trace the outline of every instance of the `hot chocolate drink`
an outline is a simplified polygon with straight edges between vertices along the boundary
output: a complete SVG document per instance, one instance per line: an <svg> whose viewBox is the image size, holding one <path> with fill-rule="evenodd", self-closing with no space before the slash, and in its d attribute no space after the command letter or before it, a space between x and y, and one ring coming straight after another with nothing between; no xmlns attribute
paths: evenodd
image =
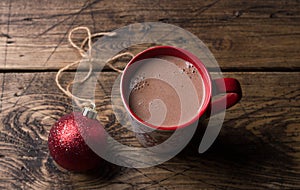
<svg viewBox="0 0 300 190"><path fill-rule="evenodd" d="M141 60L135 63L135 71L130 82L129 107L137 117L151 125L158 126L176 126L184 124L189 121L197 115L203 103L204 87L202 77L194 65L180 58L172 56L160 56L154 58Z"/></svg>

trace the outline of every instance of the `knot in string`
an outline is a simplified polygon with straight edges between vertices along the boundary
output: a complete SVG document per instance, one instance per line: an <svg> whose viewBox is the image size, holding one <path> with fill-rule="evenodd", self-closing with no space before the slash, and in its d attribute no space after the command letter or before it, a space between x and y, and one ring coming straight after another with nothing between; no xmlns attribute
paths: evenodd
<svg viewBox="0 0 300 190"><path fill-rule="evenodd" d="M71 67L75 65L80 63L81 60L78 60L71 63L62 68L57 72L55 80L58 87L61 91L69 97L73 99L77 106L82 107L80 108L86 107L90 107L94 110L96 106L94 101L90 99L82 98L76 96L71 93L70 88L73 84L78 83L82 83L86 81L91 75L93 70L92 59L92 39L96 37L105 36L114 36L117 34L114 32L103 32L92 34L91 33L88 27L81 26L73 29L69 32L68 39L69 43L71 44L73 48L77 49L78 52L81 56L81 58L88 59L87 63L89 64L89 70L87 74L82 80L78 81L72 81L67 85L66 89L63 88L59 81L59 80L61 73L67 70ZM72 35L75 31L79 31L77 30L85 30L87 34L87 36L82 42L80 46L74 43L72 39ZM117 55L107 60L106 63L110 68L117 72L122 73L122 70L119 69L113 66L111 62L123 56L129 56L134 57L133 53L128 52L124 52L124 53L117 54ZM88 49L86 50L83 48L87 45Z"/></svg>

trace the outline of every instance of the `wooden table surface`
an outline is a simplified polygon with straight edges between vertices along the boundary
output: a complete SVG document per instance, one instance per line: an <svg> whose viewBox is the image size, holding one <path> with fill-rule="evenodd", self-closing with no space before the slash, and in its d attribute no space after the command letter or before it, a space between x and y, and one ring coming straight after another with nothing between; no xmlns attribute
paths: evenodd
<svg viewBox="0 0 300 190"><path fill-rule="evenodd" d="M300 2L296 0L240 0L236 1L224 0L210 0L206 1L190 0L147 0L143 1L133 0L122 1L112 0L63 1L59 0L46 1L1 0L0 5L0 119L0 189L156 189L300 189L300 21ZM237 78L241 83L244 96L240 103L227 111L222 130L212 147L203 154L187 151L158 166L142 169L123 168L112 165L102 170L80 173L69 172L57 167L48 152L47 139L50 129L54 122L63 115L72 111L72 102L56 87L54 79L58 69L80 58L78 54L68 43L67 35L70 30L78 26L88 26L92 32L111 31L129 24L148 21L160 22L174 24L196 35L209 47L221 67L224 76ZM106 124L106 128L121 140L122 132L112 114L109 98L111 87L118 73L107 69L101 90L97 95L97 104L101 112L100 120ZM66 84L74 78L74 70L64 74L61 80ZM124 67L126 62L119 61L118 66ZM122 141L130 141L133 137L129 137ZM78 40L82 39L84 35L78 35Z"/></svg>

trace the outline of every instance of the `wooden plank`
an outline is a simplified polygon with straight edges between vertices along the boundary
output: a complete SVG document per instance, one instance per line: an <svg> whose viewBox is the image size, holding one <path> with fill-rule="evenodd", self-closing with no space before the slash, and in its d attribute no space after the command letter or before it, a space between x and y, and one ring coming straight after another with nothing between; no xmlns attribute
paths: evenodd
<svg viewBox="0 0 300 190"><path fill-rule="evenodd" d="M1 1L0 4L0 21L7 21L0 24L0 63L1 67L5 65L6 63L7 45L8 40L11 38L8 34L8 18L7 13L9 9L9 3L6 1Z"/></svg>
<svg viewBox="0 0 300 190"><path fill-rule="evenodd" d="M84 174L69 172L57 167L49 155L47 147L47 137L52 124L60 117L73 110L70 99L61 93L54 83L55 72L36 72L32 73L5 73L4 88L2 95L0 134L0 189L18 188L27 189L71 189L75 188L82 189L176 189L180 188L189 189L254 189L299 189L300 164L299 143L300 104L299 72L246 72L224 73L228 77L235 77L241 82L244 96L241 102L227 112L225 121L219 137L212 147L205 153L200 155L190 149L184 151L179 155L169 161L154 167L143 169L129 169L108 165L100 170ZM111 110L110 95L111 88L118 74L109 72L105 72L96 90L96 96L100 119L112 136L124 143L135 145L134 135L123 130L121 126L117 124ZM65 85L74 78L74 73L67 73L61 78Z"/></svg>
<svg viewBox="0 0 300 190"><path fill-rule="evenodd" d="M0 58L0 69L57 69L79 58L78 54L69 45L66 37L71 28L78 26L88 26L93 32L110 31L132 23L149 21L170 23L181 27L193 33L206 43L215 56L222 68L232 70L237 68L250 69L276 68L277 70L284 69L299 69L300 52L300 35L299 17L300 4L297 0L284 1L275 1L271 0L261 1L257 0L251 1L232 1L226 0L222 1L214 0L207 1L189 0L157 1L149 0L141 2L134 0L129 0L125 2L115 1L89 1L83 2L78 0L66 2L58 0L48 1L28 1L13 0L9 1L1 1L0 16L1 14L0 26L7 26L9 20L9 41L7 51L7 59L6 63ZM77 41L83 38L83 34L76 37ZM5 47L1 46L0 52L4 51Z"/></svg>

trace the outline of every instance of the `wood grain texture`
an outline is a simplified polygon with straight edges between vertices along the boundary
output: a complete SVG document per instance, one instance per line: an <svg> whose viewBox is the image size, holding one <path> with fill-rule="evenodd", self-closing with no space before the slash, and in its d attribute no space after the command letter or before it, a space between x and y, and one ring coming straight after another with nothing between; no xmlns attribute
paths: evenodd
<svg viewBox="0 0 300 190"><path fill-rule="evenodd" d="M144 1L133 0L123 1L112 0L62 1L58 0L44 1L2 0L0 10L0 69L36 69L40 70L57 69L79 58L77 53L70 47L67 41L67 33L76 26L87 26L94 32L111 31L126 25L139 22L162 22L177 25L193 33L206 43L215 56L222 68L230 70L239 69L260 69L271 68L288 70L299 69L300 53L300 25L300 3L296 0L284 0L278 1L268 0L262 1L258 0L250 1L211 0L207 1L190 0L186 1L179 0L167 1L150 0ZM75 38L78 42L83 36L83 34Z"/></svg>
<svg viewBox="0 0 300 190"><path fill-rule="evenodd" d="M300 2L296 0L254 0L250 1L210 0L206 1L192 0L150 0L141 1L135 0L120 1L116 0L80 0L64 1L56 0L48 1L1 0L0 7L0 189L148 189L280 189L300 189L300 79L299 74L300 64ZM57 119L73 110L72 102L55 86L54 78L56 70L80 58L78 54L68 43L67 34L73 28L79 26L88 26L92 32L111 31L130 24L141 22L161 22L176 25L196 35L209 47L227 76L236 78L241 82L244 96L240 103L228 110L222 130L212 147L200 156L195 150L199 144L197 136L187 148L174 158L160 165L144 169L130 169L108 164L104 167L85 173L75 173L66 171L55 164L49 154L47 147L47 139L50 128ZM98 81L95 96L99 112L99 118L111 136L122 143L133 146L140 146L133 134L120 125L112 111L111 100L111 88L118 74L107 70ZM74 78L74 72L68 72L60 79L65 85ZM120 69L128 63L128 58L121 58L116 64ZM78 44L84 37L84 33L76 33L73 40ZM135 53L147 47L148 43L130 49ZM86 92L95 90L87 87ZM114 50L114 45L106 47Z"/></svg>
<svg viewBox="0 0 300 190"><path fill-rule="evenodd" d="M34 73L4 73L0 74L2 85L0 137L0 189L7 189L300 189L300 163L299 144L300 103L299 72L239 72L225 73L226 77L235 77L241 82L244 94L242 101L234 107L228 110L222 130L216 142L206 153L200 155L188 149L169 161L154 167L143 169L128 169L110 165L86 174L69 172L57 167L49 155L47 147L47 137L52 124L59 118L72 110L72 105L68 97L64 96L54 84L55 72L36 72ZM124 143L135 145L136 141L132 133L129 133L117 123L114 115L111 110L110 93L112 86L118 74L114 72L105 72L103 79L99 79L96 91L96 100L100 113L99 117L101 121L112 136ZM74 73L70 72L62 76L63 85L74 78ZM192 144L189 147L198 146Z"/></svg>

